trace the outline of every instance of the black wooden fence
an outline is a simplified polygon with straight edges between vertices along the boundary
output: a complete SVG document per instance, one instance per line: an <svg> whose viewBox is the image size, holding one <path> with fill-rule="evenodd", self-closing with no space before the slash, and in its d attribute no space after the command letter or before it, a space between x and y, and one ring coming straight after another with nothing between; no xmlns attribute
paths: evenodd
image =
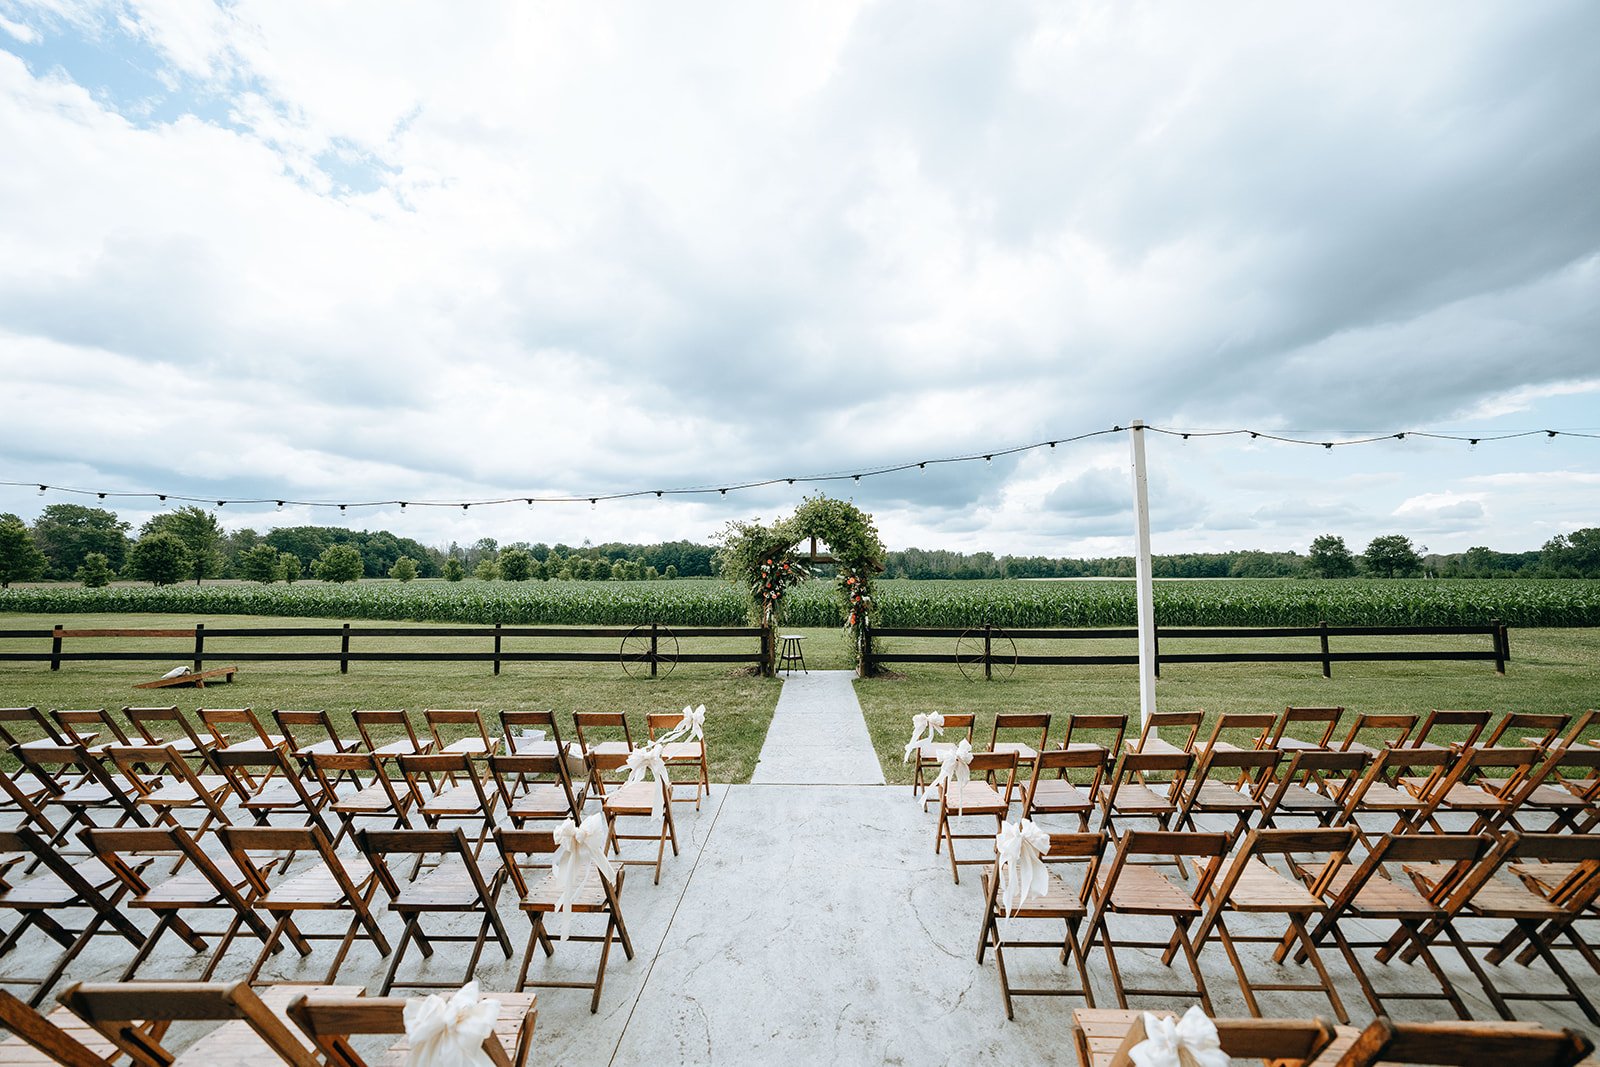
<svg viewBox="0 0 1600 1067"><path fill-rule="evenodd" d="M1510 655L1507 626L1496 620L1485 626L1390 627L1386 626L1339 626L1224 628L1158 627L1156 633L1156 674L1163 664L1196 663L1319 663L1324 677L1330 677L1333 662L1416 661L1493 661L1497 672L1503 674ZM950 663L980 668L985 676L1019 665L1133 665L1139 662L1137 654L1044 654L1015 652L1014 641L1075 641L1138 638L1137 628L1020 629L1008 630L987 626L973 628L873 628L863 666L868 674L884 663ZM1202 639L1231 641L1287 638L1318 638L1320 646L1316 651L1277 651L1258 649L1235 652L1161 652L1162 640ZM1448 649L1333 649L1332 639L1388 637L1488 636L1491 647ZM964 647L938 652L919 652L880 648L876 642L886 638L952 639Z"/></svg>

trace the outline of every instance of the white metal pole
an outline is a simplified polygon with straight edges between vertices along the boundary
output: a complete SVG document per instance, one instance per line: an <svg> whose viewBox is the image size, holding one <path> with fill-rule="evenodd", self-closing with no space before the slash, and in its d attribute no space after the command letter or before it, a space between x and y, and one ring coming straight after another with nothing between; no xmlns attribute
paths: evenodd
<svg viewBox="0 0 1600 1067"><path fill-rule="evenodd" d="M1156 650L1147 480L1144 433L1145 423L1135 419L1129 426L1132 459L1135 523L1136 602L1137 606L1140 707L1141 726L1147 723L1156 709Z"/></svg>

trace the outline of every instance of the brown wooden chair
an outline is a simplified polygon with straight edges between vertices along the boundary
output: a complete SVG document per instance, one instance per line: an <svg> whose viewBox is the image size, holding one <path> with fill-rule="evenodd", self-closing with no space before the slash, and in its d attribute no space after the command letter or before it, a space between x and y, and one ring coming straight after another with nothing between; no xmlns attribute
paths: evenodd
<svg viewBox="0 0 1600 1067"><path fill-rule="evenodd" d="M285 744L283 735L271 734L250 708L219 709L197 708L197 715L218 747L269 748ZM242 727L231 734L227 728Z"/></svg>
<svg viewBox="0 0 1600 1067"><path fill-rule="evenodd" d="M916 758L913 773L913 797L922 792L924 811L931 798L925 794L930 780L928 772L933 771L935 777L946 753L954 749L963 737L973 746L976 715L971 713L948 713L943 715L942 740L936 740L930 736L923 744Z"/></svg>
<svg viewBox="0 0 1600 1067"><path fill-rule="evenodd" d="M709 796L710 791L709 770L705 741L703 737L699 739L685 739L666 742L663 747L663 757L670 771L675 766L684 766L694 768L694 803L698 812L702 795ZM649 739L654 742L660 734L664 734L678 727L683 720L679 713L646 713L646 725ZM676 789L680 782L674 782L673 798L677 801Z"/></svg>
<svg viewBox="0 0 1600 1067"><path fill-rule="evenodd" d="M580 749L584 754L597 753L608 755L621 753L625 756L634 749L629 725L625 714L620 712L574 712L574 727Z"/></svg>
<svg viewBox="0 0 1600 1067"><path fill-rule="evenodd" d="M1430 826L1437 832L1444 832L1438 821L1439 816L1449 813L1472 815L1476 820L1468 832L1476 832L1498 826L1507 820L1514 810L1523 785L1539 761L1542 750L1530 746L1505 748L1466 748L1460 750L1443 781L1433 788L1432 809L1427 815Z"/></svg>
<svg viewBox="0 0 1600 1067"><path fill-rule="evenodd" d="M1384 748L1375 752L1365 774L1344 796L1343 808L1332 820L1333 827L1353 826L1361 833L1363 845L1370 850L1372 830L1362 824L1359 817L1378 818L1387 822L1375 831L1381 833L1415 832L1427 826L1456 755L1448 749L1410 749ZM1400 772L1419 770L1428 773L1404 775ZM1366 754L1372 750L1358 748L1352 750ZM1403 785L1397 780L1402 777L1406 779Z"/></svg>
<svg viewBox="0 0 1600 1067"><path fill-rule="evenodd" d="M50 713L68 742L81 744L94 756L103 758L107 746L115 744L130 744L129 739L121 727L104 708L76 710L54 710Z"/></svg>
<svg viewBox="0 0 1600 1067"><path fill-rule="evenodd" d="M1261 747L1277 748L1291 755L1300 750L1330 748L1333 734L1345 712L1344 706L1317 707L1307 706L1287 706ZM1313 737L1305 738L1298 736L1303 731L1311 733Z"/></svg>
<svg viewBox="0 0 1600 1067"><path fill-rule="evenodd" d="M6 748L21 744L29 744L40 741L59 746L71 743L51 721L35 706L23 707L0 708L0 743Z"/></svg>
<svg viewBox="0 0 1600 1067"><path fill-rule="evenodd" d="M1555 745L1572 720L1572 715L1515 712L1504 714L1484 742L1486 747L1517 744L1532 745L1546 749Z"/></svg>
<svg viewBox="0 0 1600 1067"><path fill-rule="evenodd" d="M559 725L555 713L549 710L502 710L499 715L506 754L551 755L566 752L566 747L561 738ZM523 736L525 732L538 732L542 737Z"/></svg>
<svg viewBox="0 0 1600 1067"><path fill-rule="evenodd" d="M405 998L310 995L299 997L288 1005L287 1014L331 1067L367 1067L367 1060L361 1057L349 1039L356 1036L405 1034ZM495 992L484 994L484 999L497 1000L501 1011L491 1034L482 1045L483 1053L495 1067L525 1067L531 1049L537 1011L535 994ZM386 1051L383 1063L400 1063L410 1046L404 1038Z"/></svg>
<svg viewBox="0 0 1600 1067"><path fill-rule="evenodd" d="M1349 731L1336 747L1345 751L1353 750L1364 751L1370 755L1385 747L1404 747L1417 725L1417 716L1408 714L1382 714L1364 713L1357 716Z"/></svg>
<svg viewBox="0 0 1600 1067"><path fill-rule="evenodd" d="M591 990L591 1014L598 1011L609 953L614 940L620 940L627 959L632 960L634 953L620 907L620 896L626 868L618 867L615 885L593 866L587 873L588 880L566 906L574 914L605 915L605 933L568 934L566 940L600 944L599 961L593 982L562 980L530 981L528 977L536 944L543 948L547 957L554 956L555 946L550 935L546 916L554 915L563 889L555 880L553 864L558 845L552 830L509 830L499 828L494 838L503 861L502 877L508 879L531 926L517 981L518 992L531 988L578 988Z"/></svg>
<svg viewBox="0 0 1600 1067"><path fill-rule="evenodd" d="M1110 770L1115 760L1122 750L1128 725L1128 716L1124 714L1084 713L1070 713L1067 718L1067 727L1058 748L1069 751L1086 750L1099 750L1102 754L1106 769Z"/></svg>
<svg viewBox="0 0 1600 1067"><path fill-rule="evenodd" d="M1088 832L1089 817L1095 809L1098 795L1106 770L1104 755L1093 746L1083 746L1073 749L1042 750L1034 760L1029 780L1022 793L1022 818L1037 821L1041 816L1070 815L1079 819L1078 832ZM1080 786L1068 777L1069 771L1076 771L1087 780Z"/></svg>
<svg viewBox="0 0 1600 1067"><path fill-rule="evenodd" d="M1589 833L1600 820L1600 748L1578 746L1571 748L1559 747L1549 751L1518 788L1501 821L1492 824L1492 830L1506 823L1524 833L1533 828L1524 827L1517 816L1544 815L1550 821L1541 829L1547 832L1559 832L1569 829L1578 833Z"/></svg>
<svg viewBox="0 0 1600 1067"><path fill-rule="evenodd" d="M1386 835L1376 840L1361 864L1347 864L1328 878L1321 862L1299 863L1294 868L1312 892L1318 893L1329 905L1311 929L1312 941L1320 944L1330 934L1359 983L1373 1014L1382 1016L1388 1000L1445 1000L1462 1020L1472 1016L1434 955L1421 928L1448 918L1442 902L1498 845L1490 834L1427 834ZM1428 990L1414 975L1405 975L1404 985L1392 992L1379 992L1355 950L1376 949L1381 953L1379 962L1390 962L1397 947L1396 933L1405 937L1404 947L1413 947L1439 991ZM1405 865L1447 865L1427 894L1420 892L1402 872ZM1361 938L1375 926L1393 923L1397 929L1379 939ZM1290 947L1286 940L1280 955Z"/></svg>
<svg viewBox="0 0 1600 1067"><path fill-rule="evenodd" d="M1093 1008L1094 998L1083 944L1077 934L1088 913L1088 900L1106 842L1104 833L1051 833L1048 851L1039 857L1050 868L1063 868L1068 864L1083 867L1084 872L1075 888L1053 869L1049 873L1049 889L1043 897L1032 897L1014 906L1008 916L1001 891L1002 881L995 863L985 867L982 876L985 910L977 951L977 962L982 965L987 948L992 946L1008 1020L1014 1018L1013 998L1023 996L1077 996ZM1076 988L1042 987L1013 987L1008 973L1005 956L1006 949L1050 949L1064 968L1070 958L1076 965L1080 982ZM1019 939L1012 936L1013 922L1040 919L1062 924L1063 934L1056 939ZM1084 755L1059 751L1059 755Z"/></svg>
<svg viewBox="0 0 1600 1067"><path fill-rule="evenodd" d="M1126 1009L1129 995L1167 999L1196 997L1209 1015L1213 1012L1189 928L1202 916L1208 891L1230 846L1226 834L1130 830L1123 834L1111 864L1102 866L1092 891L1090 919L1083 936L1086 945L1100 938L1118 1005ZM1115 954L1116 948L1167 949L1170 942L1121 939L1112 937L1110 917L1119 915L1154 916L1168 918L1196 985L1190 991L1166 985L1160 988L1126 988ZM1158 857L1188 856L1196 862L1195 885L1191 889L1170 880L1154 864Z"/></svg>
<svg viewBox="0 0 1600 1067"><path fill-rule="evenodd" d="M1266 799L1273 795L1276 782L1275 772L1283 754L1275 749L1248 749L1211 745L1202 750L1186 783L1174 825L1178 829L1200 830L1195 818L1202 815L1233 816L1237 823L1227 831L1233 842L1249 829L1252 819L1262 816Z"/></svg>
<svg viewBox="0 0 1600 1067"><path fill-rule="evenodd" d="M1139 738L1124 742L1125 750L1135 752L1193 752L1205 715L1203 711L1188 712L1154 712L1142 723ZM1180 739L1176 742L1158 736L1161 728L1171 731Z"/></svg>
<svg viewBox="0 0 1600 1067"><path fill-rule="evenodd" d="M1201 754L1214 749L1233 750L1244 748L1255 750L1271 747L1264 743L1278 723L1278 716L1271 713L1255 713L1225 712L1213 717L1211 730L1194 749ZM1236 740L1229 740L1224 734L1231 734Z"/></svg>
<svg viewBox="0 0 1600 1067"><path fill-rule="evenodd" d="M322 814L327 802L325 793L319 789L313 790L301 776L299 767L294 764L286 747L275 747L268 749L219 749L213 753L213 760L223 775L241 810L246 813L260 826L271 825L271 817L286 815L298 820L298 826L317 826L329 839L335 835Z"/></svg>
<svg viewBox="0 0 1600 1067"><path fill-rule="evenodd" d="M587 784L585 779L576 791L569 777L565 756L551 753L543 755L497 755L489 757L488 764L503 809L515 828L523 830L528 822L570 819L581 823Z"/></svg>
<svg viewBox="0 0 1600 1067"><path fill-rule="evenodd" d="M132 785L115 777L81 745L60 745L39 743L14 746L12 751L22 765L22 770L45 787L45 793L35 801L35 808L44 821L34 823L41 829L53 826L55 831L50 840L51 847L68 848L68 835L75 827L108 825L119 827L131 821L140 827L150 824L134 802ZM55 817L56 807L64 811L65 817Z"/></svg>
<svg viewBox="0 0 1600 1067"><path fill-rule="evenodd" d="M1002 827L1010 805L1009 799L1015 783L1016 752L973 752L969 766L970 778L964 785L949 781L938 781L938 816L936 829L935 852L940 852L941 844L948 845L948 857L955 883L959 885L959 867L965 865L984 865L993 863L994 836ZM988 855L976 858L958 858L955 847L958 840L983 840L989 843ZM993 818L993 830L956 833L952 820L966 818ZM1003 771L1006 775L1005 793L1001 793L987 779Z"/></svg>
<svg viewBox="0 0 1600 1067"><path fill-rule="evenodd" d="M265 943L271 931L253 909L254 883L228 857L206 853L180 825L155 828L123 829L87 829L80 835L98 859L117 876L129 892L128 907L150 911L158 919L119 979L130 982L166 932L172 930L197 953L207 950L206 936L220 938L199 979L209 981L239 933L245 931ZM175 856L191 869L151 885L143 875L144 859L160 855ZM182 916L191 911L223 911L231 916L228 927L219 931L197 931ZM310 954L310 946L291 933L291 941L302 956Z"/></svg>
<svg viewBox="0 0 1600 1067"><path fill-rule="evenodd" d="M1349 828L1252 830L1212 883L1207 894L1209 907L1194 935L1195 953L1203 951L1213 932L1221 942L1232 965L1251 1015L1262 1017L1257 991L1318 992L1326 997L1339 1023L1349 1023L1348 1015L1306 926L1310 920L1324 916L1330 908L1323 895L1357 841L1356 830ZM1310 960L1318 980L1314 983L1253 983L1236 946L1250 943L1272 943L1280 946L1273 959L1281 963L1286 953L1281 946L1297 942L1300 956ZM1225 918L1229 913L1282 916L1288 922L1288 930L1274 935L1247 935L1230 932ZM1266 861L1271 856L1293 864L1314 856L1319 864L1316 877L1309 887L1280 873ZM1167 965L1182 946L1175 935L1162 960Z"/></svg>
<svg viewBox="0 0 1600 1067"><path fill-rule="evenodd" d="M590 770L590 795L600 801L608 824L610 845L617 852L619 864L650 866L654 867L654 883L658 885L666 847L670 841L673 856L679 852L670 797L666 784L652 779L629 782L621 780L622 772L626 772L628 754L618 752L599 752L591 750L587 758ZM618 830L618 820L643 818L652 821L656 814L652 791L659 791L662 797L660 830L654 833L624 833ZM653 860L628 857L621 854L622 841L651 841L656 843L657 855ZM607 775L617 776L608 781Z"/></svg>
<svg viewBox="0 0 1600 1067"><path fill-rule="evenodd" d="M120 1052L111 1042L64 1007L57 1007L47 1018L9 992L0 989L0 1026L16 1036L0 1041L0 1062L12 1067L110 1067Z"/></svg>
<svg viewBox="0 0 1600 1067"><path fill-rule="evenodd" d="M63 951L40 978L11 975L0 978L0 984L34 986L28 1004L37 1007L69 966L98 934L116 934L138 948L146 936L120 909L127 887L97 859L85 859L74 863L54 849L40 834L26 826L0 832L0 853L14 853L33 858L36 874L15 880L0 879L0 909L20 915L17 925L0 941L0 957L15 950L29 929L36 928L58 944ZM88 918L82 926L73 926L70 912L88 911ZM26 953L31 958L44 958L36 949ZM151 861L137 859L132 862L144 866Z"/></svg>
<svg viewBox="0 0 1600 1067"><path fill-rule="evenodd" d="M1261 1060L1279 1067L1300 1067L1315 1060L1325 1050L1334 1047L1336 1028L1321 1018L1315 1019L1213 1019L1222 1050L1235 1060ZM1080 1063L1088 1067L1127 1067L1133 1062L1128 1053L1146 1037L1143 1011L1086 1008L1073 1010L1073 1032ZM1170 1019L1174 1012L1157 1010L1149 1014Z"/></svg>
<svg viewBox="0 0 1600 1067"><path fill-rule="evenodd" d="M219 828L218 837L236 867L248 877L254 906L272 917L276 923L245 980L252 983L286 934L303 941L334 940L341 942L323 982L332 984L351 947L362 931L381 957L387 957L391 948L370 908L380 882L375 871L360 857L337 857L324 830L316 826L294 827L234 827ZM257 854L266 853L269 860L281 852L292 856L303 850L313 855L313 866L269 885L270 863L263 864ZM294 922L297 912L347 912L351 918L345 932L306 932Z"/></svg>
<svg viewBox="0 0 1600 1067"><path fill-rule="evenodd" d="M192 763L197 773L206 773L214 770L209 761L209 752L216 747L214 743L203 740L189 720L177 706L143 707L126 706L121 710L145 745L172 748Z"/></svg>
<svg viewBox="0 0 1600 1067"><path fill-rule="evenodd" d="M1480 710L1463 711L1431 709L1414 736L1399 747L1421 748L1440 747L1471 747L1475 744L1493 716L1492 711ZM1442 744L1436 738L1435 731L1441 729L1448 731L1465 731L1465 736L1445 739Z"/></svg>
<svg viewBox="0 0 1600 1067"><path fill-rule="evenodd" d="M314 753L341 753L357 751L362 747L360 738L341 738L327 710L298 710L274 709L271 714L292 755L304 765Z"/></svg>
<svg viewBox="0 0 1600 1067"><path fill-rule="evenodd" d="M402 709L357 709L352 711L352 717L366 750L381 761L391 760L401 755L416 755L434 751L434 739L419 737L409 714ZM385 740L398 730L400 736Z"/></svg>
<svg viewBox="0 0 1600 1067"><path fill-rule="evenodd" d="M424 709L423 716L434 742L434 752L440 754L460 755L483 758L500 750L500 739L491 737L480 713L475 709ZM464 735L447 742L440 727L453 728L465 727Z"/></svg>
<svg viewBox="0 0 1600 1067"><path fill-rule="evenodd" d="M135 803L152 811L151 825L184 826L177 814L184 811L198 812L199 826L187 827L195 837L203 836L213 824L226 825L230 820L222 805L229 791L227 779L220 775L197 775L176 749L166 747L113 745L108 748L109 755L124 780L132 786Z"/></svg>
<svg viewBox="0 0 1600 1067"><path fill-rule="evenodd" d="M1551 1031L1532 1025L1507 1026L1501 1023L1459 1022L1398 1022L1382 1016L1369 1025L1340 1057L1328 1061L1329 1067L1367 1067L1382 1063L1425 1065L1441 1067L1502 1067L1510 1062L1522 1067L1571 1067L1588 1057L1594 1046L1585 1036L1569 1030Z"/></svg>
<svg viewBox="0 0 1600 1067"><path fill-rule="evenodd" d="M1119 756L1110 778L1101 786L1098 799L1101 811L1101 827L1115 839L1120 836L1117 826L1118 819L1153 819L1162 830L1168 829L1179 808L1185 781L1193 765L1194 755L1186 751L1137 752L1125 749ZM1151 783L1145 780L1151 774L1169 774L1168 781Z"/></svg>
<svg viewBox="0 0 1600 1067"><path fill-rule="evenodd" d="M473 850L474 857L479 856L495 822L499 796L497 791L487 790L472 755L464 751L398 756L397 763L413 801L413 810L419 814L429 829L439 829L442 822L463 823L478 831ZM444 781L436 790L433 784L438 774Z"/></svg>
<svg viewBox="0 0 1600 1067"><path fill-rule="evenodd" d="M1051 721L1051 715L1047 713L997 713L993 721L989 751L998 752L1013 751L1017 756L1017 768L1020 773L1025 768L1031 777L1035 758L1046 748ZM1011 734L1022 733L1022 738L1001 739L1001 731Z"/></svg>
<svg viewBox="0 0 1600 1067"><path fill-rule="evenodd" d="M52 840L58 840L64 835L51 819L45 814L41 805L47 802L50 792L50 787L30 772L16 774L0 769L0 813L16 816L16 824L35 828Z"/></svg>
<svg viewBox="0 0 1600 1067"><path fill-rule="evenodd" d="M288 1000L331 987L304 985L282 985L257 993L246 983L161 982L75 983L60 994L60 1002L138 1064L150 1067L216 1067L277 1062L295 1067L321 1067L315 1053L282 1016ZM223 1022L176 1055L162 1044L162 1038L171 1022L219 1021Z"/></svg>
<svg viewBox="0 0 1600 1067"><path fill-rule="evenodd" d="M379 991L385 997L397 983L408 988L456 988L473 976L491 929L507 959L513 956L512 944L497 911L498 877L486 880L461 829L447 830L361 830L354 835L359 848L366 855L388 897L388 908L404 920L404 930ZM413 939L425 957L432 957L434 943L474 942L462 979L454 981L396 981L397 972ZM422 928L423 915L450 914L482 916L477 935L426 933ZM425 875L403 884L395 878L388 861L395 855L422 858L429 855L441 855L440 863Z"/></svg>
<svg viewBox="0 0 1600 1067"><path fill-rule="evenodd" d="M369 752L355 753L316 753L311 756L310 763L326 810L331 810L343 824L333 841L335 849L346 835L352 834L358 829L357 820L375 818L393 821L392 829L411 828L409 814L413 800L411 792L390 778L379 756ZM352 789L341 792L339 786L347 777L353 782Z"/></svg>
<svg viewBox="0 0 1600 1067"><path fill-rule="evenodd" d="M1289 755L1289 761L1276 776L1272 792L1263 799L1262 828L1275 828L1280 818L1310 818L1319 826L1328 826L1344 809L1350 794L1365 778L1373 758L1365 752L1307 748L1296 750Z"/></svg>

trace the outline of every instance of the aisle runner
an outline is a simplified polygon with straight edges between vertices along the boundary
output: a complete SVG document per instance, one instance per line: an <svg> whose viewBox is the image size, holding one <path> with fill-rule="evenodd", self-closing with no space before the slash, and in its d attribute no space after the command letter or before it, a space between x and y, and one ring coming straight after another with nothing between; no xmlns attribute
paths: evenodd
<svg viewBox="0 0 1600 1067"><path fill-rule="evenodd" d="M808 674L785 675L782 693L752 778L752 784L881 785L885 780L877 757L872 748L861 708L852 687L852 671L813 671Z"/></svg>

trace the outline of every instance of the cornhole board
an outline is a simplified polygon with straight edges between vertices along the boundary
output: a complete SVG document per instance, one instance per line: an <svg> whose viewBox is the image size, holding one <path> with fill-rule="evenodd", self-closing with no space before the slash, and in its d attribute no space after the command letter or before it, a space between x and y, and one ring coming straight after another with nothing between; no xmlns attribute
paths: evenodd
<svg viewBox="0 0 1600 1067"><path fill-rule="evenodd" d="M214 681L219 678L225 683L231 683L238 669L236 665L197 672L190 672L168 678L162 678L148 682L135 684L134 688L144 689L183 686L193 686L204 689L208 680Z"/></svg>

